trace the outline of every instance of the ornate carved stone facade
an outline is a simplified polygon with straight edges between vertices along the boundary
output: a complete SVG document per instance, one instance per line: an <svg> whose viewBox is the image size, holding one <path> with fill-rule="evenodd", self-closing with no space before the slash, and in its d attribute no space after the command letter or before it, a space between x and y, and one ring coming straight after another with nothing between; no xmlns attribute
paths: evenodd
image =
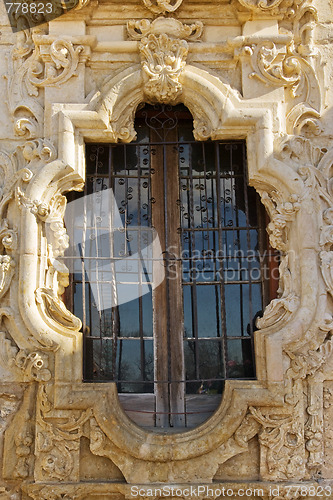
<svg viewBox="0 0 333 500"><path fill-rule="evenodd" d="M0 457L1 464L0 499L34 499L38 500L130 498L132 485L214 485L215 489L251 490L253 499L271 500L333 497L329 490L333 480L332 410L333 378L333 149L331 35L333 14L330 0L213 0L209 2L186 0L139 0L131 1L93 0L83 2L62 17L33 29L12 33L1 2L1 26L0 179ZM270 217L267 229L272 247L281 251L279 292L259 321L255 340L257 381L228 381L219 408L207 422L189 432L172 434L153 433L138 427L125 414L118 401L115 384L82 384L82 324L65 306L61 297L68 283L68 272L59 259L69 244L63 219L66 207L65 192L82 189L85 179L84 141L129 142L135 139L134 116L139 104L144 103L185 104L193 116L195 139L247 139L249 183L257 189Z"/></svg>

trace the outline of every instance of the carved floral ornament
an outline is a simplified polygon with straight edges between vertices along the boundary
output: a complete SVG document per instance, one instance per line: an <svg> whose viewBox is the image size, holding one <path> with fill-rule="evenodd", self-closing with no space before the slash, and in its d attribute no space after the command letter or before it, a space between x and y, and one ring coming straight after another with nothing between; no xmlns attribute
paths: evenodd
<svg viewBox="0 0 333 500"><path fill-rule="evenodd" d="M203 26L201 22L197 22L191 25L185 25L176 19L159 17L151 23L149 20L133 21L128 22L127 28L130 38L140 40L139 47L142 68L146 81L144 86L144 90L147 100L151 102L176 103L179 99L182 92L182 86L180 82L180 77L185 67L189 48L187 41L197 41L202 35Z"/></svg>

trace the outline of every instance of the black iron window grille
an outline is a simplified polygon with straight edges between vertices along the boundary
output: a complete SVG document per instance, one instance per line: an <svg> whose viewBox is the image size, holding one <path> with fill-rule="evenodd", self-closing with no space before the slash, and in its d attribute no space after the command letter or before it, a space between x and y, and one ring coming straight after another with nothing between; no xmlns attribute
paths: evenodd
<svg viewBox="0 0 333 500"><path fill-rule="evenodd" d="M136 115L137 140L129 144L86 144L87 180L83 196L111 189L121 222L118 237L106 230L112 226L112 213L99 214L97 209L92 217L81 217L73 230L82 242L71 284L70 297L73 312L82 319L84 335L84 380L89 381L113 381L117 383L119 396L129 416L143 425L159 427L190 427L204 421L218 405L226 378L254 379L255 375L253 340L256 319L270 299L271 254L268 250L265 228L265 213L255 190L247 185L245 140L199 142L194 140L192 117L184 106L145 106ZM161 255L147 255L144 271L138 271L137 256L145 251L145 241L137 232L154 227L161 245ZM155 267L162 265L165 278L155 289L147 277ZM100 263L99 271L89 275L89 260ZM99 293L94 292L93 282L99 286ZM115 299L108 302L106 296ZM123 299L117 304L117 296Z"/></svg>

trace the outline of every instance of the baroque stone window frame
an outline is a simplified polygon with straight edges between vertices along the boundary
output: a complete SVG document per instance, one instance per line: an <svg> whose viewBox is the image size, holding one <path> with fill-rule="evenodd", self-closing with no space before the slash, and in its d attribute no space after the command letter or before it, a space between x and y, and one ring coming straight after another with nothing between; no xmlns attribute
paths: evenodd
<svg viewBox="0 0 333 500"><path fill-rule="evenodd" d="M284 408L284 403L292 400L297 373L286 372L286 345L301 342L316 330L325 331L319 322L325 308L326 288L318 264L318 243L312 235L317 234L318 210L313 210L313 198L304 196L305 184L282 125L278 118L278 103L241 99L235 91L208 72L187 64L179 77L183 89L177 101L188 107L194 119L194 133L197 140L247 139L249 181L260 193L271 218L269 229L273 246L290 253L289 262L284 258L280 267L281 296L267 307L255 340L257 381L227 380L220 406L214 415L198 428L179 434L163 435L138 428L124 413L119 403L115 384L82 384L82 336L77 319L62 307L56 295L51 293L53 282L47 288L41 268L51 270L40 250L48 244L60 245L55 230L53 242L45 238L42 227L46 217L54 215L57 222L61 224L64 208L64 192L81 187L85 180L84 141L105 142L130 141L135 137L134 116L138 105L146 101L145 82L140 66L128 68L109 80L88 104L52 104L52 132L48 139L31 141L44 168L29 171L29 162L17 181L21 187L15 191L21 212L21 249L17 295L11 295L18 300L19 318L7 317L18 343L29 349L28 336L21 340L21 332L27 332L49 357L49 375L42 371L43 362L37 366L35 380L41 381L38 401L39 409L44 409L51 388L54 410L59 411L81 411L90 425L90 449L94 454L108 457L119 467L128 483L164 482L168 481L185 482L195 475L198 482L212 480L220 464L231 457L247 450L247 443L262 427L267 428L269 418L262 413L263 408L276 409L282 420L291 417ZM333 154L327 153L321 162L321 172L329 171ZM44 456L42 451L36 459L36 470L43 477ZM53 269L48 279L57 278L57 270ZM52 143L57 145L57 160L52 147ZM294 426L290 430L298 437Z"/></svg>

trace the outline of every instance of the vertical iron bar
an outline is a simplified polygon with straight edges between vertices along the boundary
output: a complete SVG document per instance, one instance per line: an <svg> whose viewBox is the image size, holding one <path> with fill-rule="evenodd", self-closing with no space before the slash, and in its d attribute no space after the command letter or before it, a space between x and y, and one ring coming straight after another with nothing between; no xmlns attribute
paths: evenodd
<svg viewBox="0 0 333 500"><path fill-rule="evenodd" d="M142 276L141 267L144 264L142 260L139 260L142 254L141 243L141 179L140 158L140 154L141 150L140 146L136 146L138 162L137 167L137 181L138 191L137 224L139 228L138 243L138 259L137 268L138 274L139 314L139 321L140 353L141 373L141 377L144 382L146 380L145 357L144 339L143 338L144 334L143 329L143 321L142 298Z"/></svg>
<svg viewBox="0 0 333 500"><path fill-rule="evenodd" d="M221 311L220 309L222 328L223 358L223 377L227 379L227 361L228 357L227 336L226 313L225 290L224 269L223 260L221 260L219 266L220 286L220 291ZM224 193L224 178L221 176L220 165L220 143L216 142L215 145L216 177L216 186L217 208L218 229L219 249L219 257L221 258L221 254L223 247L223 226L221 218L221 209L220 207L222 199L221 192L221 179L223 178L223 195ZM224 224L225 222L225 201L223 196L223 206ZM227 256L223 255L224 259Z"/></svg>
<svg viewBox="0 0 333 500"><path fill-rule="evenodd" d="M192 284L191 285L192 319L194 342L193 340L195 361L195 375L196 379L200 380L199 367L199 360L198 337L198 326L197 303L196 275L193 276L193 267L191 267L190 272L191 280ZM195 242L194 219L194 184L192 162L192 148L190 145L189 150L189 175L190 179L189 196L188 200L189 204L189 223L190 245L190 256L191 266L195 266L196 263L193 257L195 254Z"/></svg>

